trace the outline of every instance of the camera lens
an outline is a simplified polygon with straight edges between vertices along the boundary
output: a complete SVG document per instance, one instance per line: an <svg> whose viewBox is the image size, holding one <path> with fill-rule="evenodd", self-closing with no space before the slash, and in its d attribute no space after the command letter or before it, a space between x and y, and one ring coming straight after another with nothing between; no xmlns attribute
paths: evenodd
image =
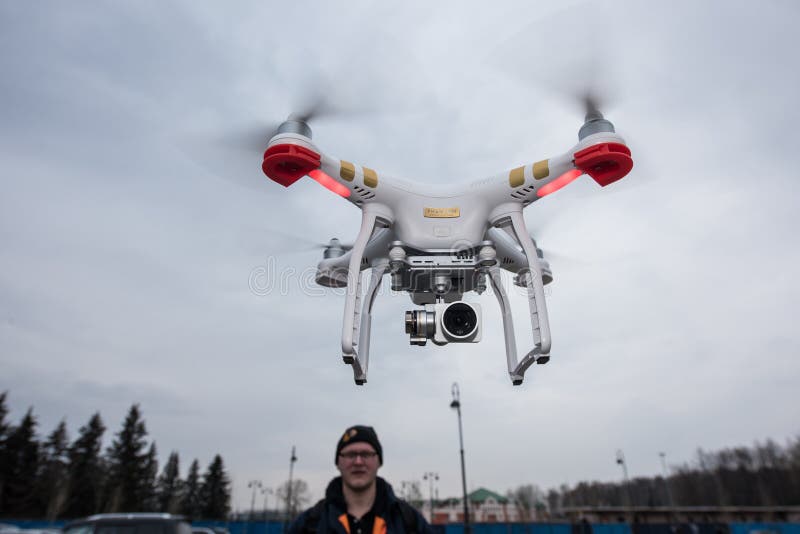
<svg viewBox="0 0 800 534"><path fill-rule="evenodd" d="M464 337L468 336L474 332L477 326L477 315L474 309L468 304L461 302L456 302L447 307L443 314L442 321L445 331L455 337Z"/></svg>
<svg viewBox="0 0 800 534"><path fill-rule="evenodd" d="M425 339L434 337L435 327L434 313L423 310L417 310L415 311L407 311L405 314L405 332L413 337L420 337Z"/></svg>

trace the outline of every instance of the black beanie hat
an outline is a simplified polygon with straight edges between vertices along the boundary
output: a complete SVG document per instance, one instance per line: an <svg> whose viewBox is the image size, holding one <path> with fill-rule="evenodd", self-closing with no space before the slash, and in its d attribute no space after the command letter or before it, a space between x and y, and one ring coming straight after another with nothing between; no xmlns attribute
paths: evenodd
<svg viewBox="0 0 800 534"><path fill-rule="evenodd" d="M342 449L348 445L358 442L364 442L370 444L374 449L378 456L380 466L383 462L382 453L382 448L374 428L370 426L356 425L347 429L343 434L337 444L335 459L335 464L338 463L338 456Z"/></svg>

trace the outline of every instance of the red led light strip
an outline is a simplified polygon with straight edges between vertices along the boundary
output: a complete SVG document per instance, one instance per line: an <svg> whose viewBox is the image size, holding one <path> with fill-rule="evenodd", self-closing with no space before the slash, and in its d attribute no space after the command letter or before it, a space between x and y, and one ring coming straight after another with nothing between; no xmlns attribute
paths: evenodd
<svg viewBox="0 0 800 534"><path fill-rule="evenodd" d="M349 197L351 193L349 189L319 169L314 169L307 174L313 179L331 191L345 198Z"/></svg>
<svg viewBox="0 0 800 534"><path fill-rule="evenodd" d="M536 193L539 198L543 197L556 191L569 184L584 173L578 169L574 169L566 172L547 184L541 187Z"/></svg>

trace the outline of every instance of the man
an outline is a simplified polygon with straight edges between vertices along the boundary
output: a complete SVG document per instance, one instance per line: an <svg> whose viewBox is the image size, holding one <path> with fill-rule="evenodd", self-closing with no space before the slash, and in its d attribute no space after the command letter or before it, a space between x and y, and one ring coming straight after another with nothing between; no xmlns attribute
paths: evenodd
<svg viewBox="0 0 800 534"><path fill-rule="evenodd" d="M367 426L357 425L347 429L338 441L336 449L335 464L341 475L333 479L328 485L324 499L298 517L289 528L289 534L433 534L433 530L419 512L404 501L396 497L390 485L376 474L383 461L382 448L374 428Z"/></svg>

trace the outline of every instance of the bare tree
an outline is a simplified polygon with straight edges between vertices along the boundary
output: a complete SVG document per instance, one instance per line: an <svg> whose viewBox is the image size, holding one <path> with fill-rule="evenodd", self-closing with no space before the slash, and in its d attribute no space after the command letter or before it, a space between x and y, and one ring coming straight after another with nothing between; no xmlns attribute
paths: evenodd
<svg viewBox="0 0 800 534"><path fill-rule="evenodd" d="M421 509L425 500L421 490L421 483L418 481L403 481L401 487L401 497L414 507Z"/></svg>
<svg viewBox="0 0 800 534"><path fill-rule="evenodd" d="M544 493L538 486L531 484L527 484L508 491L507 496L512 503L516 506L522 521L528 522L536 519L536 511L544 506L546 497Z"/></svg>
<svg viewBox="0 0 800 534"><path fill-rule="evenodd" d="M284 509L288 512L288 518L294 518L298 513L309 501L308 488L308 484L301 479L294 479L291 483L291 491L289 491L289 481L287 481L278 488L276 493L278 501L282 501L284 505ZM286 501L291 495L291 503Z"/></svg>
<svg viewBox="0 0 800 534"><path fill-rule="evenodd" d="M550 489L547 494L547 500L548 512L551 518L561 517L562 513L562 494L554 489Z"/></svg>

